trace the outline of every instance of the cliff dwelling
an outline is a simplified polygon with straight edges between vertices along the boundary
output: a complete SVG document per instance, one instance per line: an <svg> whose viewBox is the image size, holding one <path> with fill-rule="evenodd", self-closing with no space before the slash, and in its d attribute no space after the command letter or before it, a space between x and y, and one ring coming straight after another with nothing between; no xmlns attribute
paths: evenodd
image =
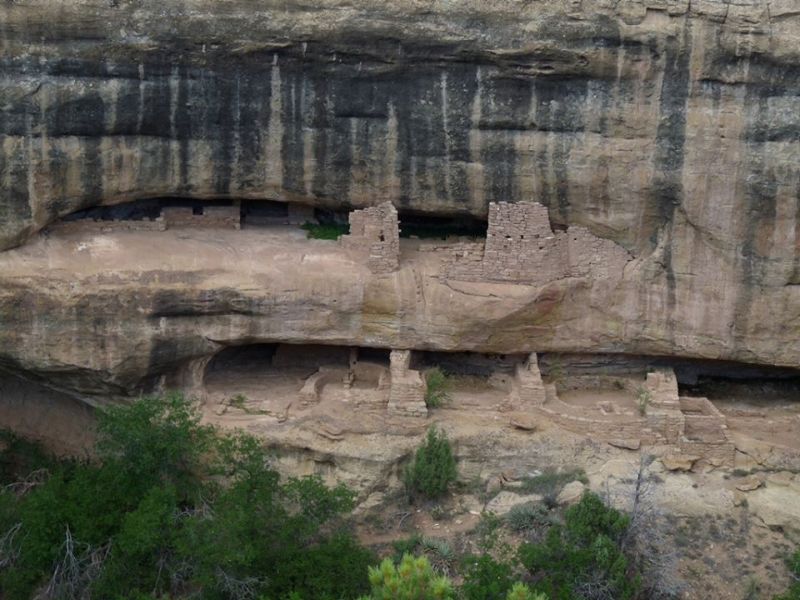
<svg viewBox="0 0 800 600"><path fill-rule="evenodd" d="M102 410L182 397L201 423L254 435L284 480L309 475L353 489L356 505L347 526L379 556L392 556L395 542L420 539L414 550L458 583L468 580L463 556L484 551L485 527L497 525L500 543L538 543L589 490L644 531L639 515L658 520L658 534L629 546L660 550L625 562L632 571L658 557L672 562L640 597L734 600L779 597L800 579L786 569L787 553L800 545L800 0L498 0L491 2L261 2L194 0L147 2L27 0L0 4L0 479L19 436L38 440L61 456L91 457ZM406 474L431 427L448 438L459 476L439 498L420 500ZM212 594L222 598L293 597L268 590L270 576L231 572ZM157 588L189 574L158 569L152 597L207 592L195 582L176 591ZM77 563L99 566L74 527L59 526L83 553ZM0 526L0 589L12 538ZM46 596L46 580L15 597ZM542 568L520 582L537 586L546 574ZM178 556L158 548L146 556ZM301 597L346 597L312 592ZM685 541L703 528L705 539Z"/></svg>

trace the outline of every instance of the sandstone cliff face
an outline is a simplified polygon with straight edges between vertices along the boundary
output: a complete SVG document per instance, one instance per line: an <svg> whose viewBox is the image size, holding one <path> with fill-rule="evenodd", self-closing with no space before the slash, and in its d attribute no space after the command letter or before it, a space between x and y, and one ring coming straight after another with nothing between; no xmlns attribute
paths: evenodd
<svg viewBox="0 0 800 600"><path fill-rule="evenodd" d="M209 352L193 307L199 304L225 323L254 319L230 336L298 340L324 340L390 346L403 342L449 349L502 350L604 350L707 357L792 365L800 363L796 329L800 311L800 236L800 13L795 0L675 0L323 1L312 3L226 1L29 0L0 6L0 183L0 248L26 243L40 228L77 209L156 196L271 198L335 207L366 206L389 200L402 210L485 215L490 200L535 200L547 206L554 223L583 225L625 247L636 259L617 288L603 294L532 290L520 306L510 303L484 322L467 306L460 324L447 323L449 302L427 309L438 327L426 329L412 310L340 299L333 318L288 332L286 316L310 298L324 304L360 292L326 282L324 302L314 286L288 299L280 320L263 319L269 309L237 308L248 293L220 284L205 292L193 281L206 277L161 265L96 281L76 272L59 277L43 263L33 264L12 250L0 266L3 361L34 371L81 373L81 384L97 390L115 380L124 387L148 374L159 361L173 362ZM543 321L524 307L542 302L559 308ZM255 293L268 305L281 295L268 284ZM377 314L377 334L352 325ZM164 281L175 281L175 289L163 293Z"/></svg>

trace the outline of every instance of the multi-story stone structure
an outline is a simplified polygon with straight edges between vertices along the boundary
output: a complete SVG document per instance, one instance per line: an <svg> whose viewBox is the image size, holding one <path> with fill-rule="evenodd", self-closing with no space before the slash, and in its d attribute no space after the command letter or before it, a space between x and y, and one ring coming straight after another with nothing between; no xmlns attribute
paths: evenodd
<svg viewBox="0 0 800 600"><path fill-rule="evenodd" d="M350 234L341 237L341 245L364 259L371 273L380 274L390 273L399 269L399 231L397 210L391 203L386 202L377 206L353 211L349 214Z"/></svg>
<svg viewBox="0 0 800 600"><path fill-rule="evenodd" d="M631 257L624 249L613 242L596 236L583 227L573 226L567 231L552 232L547 208L537 202L504 203L490 203L487 237L485 243L460 244L449 249L444 268L444 276L449 279L469 281L493 281L540 284L567 277L590 277L605 278L620 273Z"/></svg>

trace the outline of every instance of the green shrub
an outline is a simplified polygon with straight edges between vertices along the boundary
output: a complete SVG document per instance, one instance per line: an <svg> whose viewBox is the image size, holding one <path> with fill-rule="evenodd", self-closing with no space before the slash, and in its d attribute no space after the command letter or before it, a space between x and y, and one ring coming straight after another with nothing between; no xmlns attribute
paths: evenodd
<svg viewBox="0 0 800 600"><path fill-rule="evenodd" d="M426 371L425 375L426 379L426 385L425 402L427 407L432 408L438 408L451 399L450 393L452 386L452 380L439 367L435 367Z"/></svg>
<svg viewBox="0 0 800 600"><path fill-rule="evenodd" d="M335 223L321 224L306 222L300 227L307 231L307 237L311 239L332 240L337 240L341 235L349 234L349 224L339 224Z"/></svg>
<svg viewBox="0 0 800 600"><path fill-rule="evenodd" d="M555 499L562 489L566 484L576 480L588 485L588 479L585 473L582 469L570 469L558 472L549 468L537 476L531 477L523 477L520 490L525 493L531 493L538 494L544 497L545 504L550 508L554 507L556 503Z"/></svg>
<svg viewBox="0 0 800 600"><path fill-rule="evenodd" d="M793 581L788 590L782 594L775 597L775 600L800 600L800 548L787 560L787 565L790 571Z"/></svg>
<svg viewBox="0 0 800 600"><path fill-rule="evenodd" d="M505 518L510 529L516 532L520 532L529 531L541 527L547 526L552 524L552 519L548 510L543 505L531 502L515 505L510 509Z"/></svg>
<svg viewBox="0 0 800 600"><path fill-rule="evenodd" d="M551 526L543 542L536 544L521 544L519 551L520 562L537 580L536 589L546 593L552 600L571 600L584 597L585 590L602 588L608 590L609 596L620 600L632 599L641 588L640 578L629 565L628 560L621 548L621 540L629 525L628 517L612 508L605 506L599 497L587 492L578 503L567 510L564 523Z"/></svg>
<svg viewBox="0 0 800 600"><path fill-rule="evenodd" d="M415 554L422 541L422 537L419 533L415 533L407 538L398 540L392 542L392 546L395 553L395 561L399 562L405 554Z"/></svg>
<svg viewBox="0 0 800 600"><path fill-rule="evenodd" d="M390 559L386 559L377 567L370 567L368 571L372 592L369 596L365 596L360 600L449 600L455 598L452 583L446 577L436 576L427 558L423 556L415 558L407 553L396 567Z"/></svg>
<svg viewBox="0 0 800 600"><path fill-rule="evenodd" d="M650 390L642 386L637 389L637 395L638 411L641 416L645 416L650 403L652 399L652 394Z"/></svg>
<svg viewBox="0 0 800 600"><path fill-rule="evenodd" d="M0 586L4 600L27 600L46 585L50 597L137 598L184 597L190 595L216 599L285 598L294 593L308 599L331 600L356 597L370 589L363 565L371 563L374 556L343 531L339 515L353 507L353 494L341 486L330 490L316 477L281 481L259 440L244 434L223 434L199 423L199 415L190 402L177 394L159 398L144 398L131 404L106 410L99 419L95 462L52 462L48 478L18 494L0 493Z"/></svg>
<svg viewBox="0 0 800 600"><path fill-rule="evenodd" d="M438 431L433 425L428 431L426 439L416 452L413 460L405 470L405 483L410 496L420 495L424 497L432 499L441 497L447 493L450 484L454 482L457 476L456 462L452 452L450 443L445 433Z"/></svg>
<svg viewBox="0 0 800 600"><path fill-rule="evenodd" d="M505 600L547 600L547 596L540 593L535 593L527 586L521 583L516 583L509 592Z"/></svg>
<svg viewBox="0 0 800 600"><path fill-rule="evenodd" d="M464 581L460 589L462 600L504 600L514 584L512 564L497 561L487 553L480 556L466 556L463 563Z"/></svg>

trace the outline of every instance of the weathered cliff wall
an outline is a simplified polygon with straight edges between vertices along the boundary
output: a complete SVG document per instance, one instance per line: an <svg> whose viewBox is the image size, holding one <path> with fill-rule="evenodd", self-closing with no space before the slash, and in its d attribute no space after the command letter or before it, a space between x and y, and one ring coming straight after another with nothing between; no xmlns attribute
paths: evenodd
<svg viewBox="0 0 800 600"><path fill-rule="evenodd" d="M545 0L391 2L327 0L310 5L264 1L32 1L3 3L0 16L3 79L0 83L0 167L5 193L0 206L0 245L13 245L58 216L86 206L156 195L292 198L320 204L364 206L386 201L424 211L485 213L489 200L534 199L549 206L554 220L586 224L634 250L651 249L661 236L742 246L745 258L792 259L794 242L778 249L772 238L793 229L800 168L795 160L800 130L800 12L794 0Z"/></svg>
<svg viewBox="0 0 800 600"><path fill-rule="evenodd" d="M362 343L389 346L403 340L443 349L617 351L706 357L788 365L800 364L796 333L800 310L800 161L800 11L795 0L440 0L413 2L322 0L311 5L273 1L151 0L27 0L2 3L0 14L0 248L23 244L45 225L79 208L156 196L270 198L341 207L374 205L387 199L402 210L485 215L490 200L535 200L547 206L553 223L585 226L594 234L618 242L637 259L614 293L555 289L529 292L524 301L494 308L485 325L467 303L460 318L444 295L430 301L423 314L365 300L341 300L374 284L326 284L287 297L273 279L253 292L206 286L206 273L157 265L110 276L119 266L107 261L102 275L24 271L25 256L10 256L0 267L0 361L27 369L72 372L79 388L126 387L161 364L210 351L200 332L209 319L243 337ZM285 318L310 298L332 314L327 322ZM380 299L403 297L415 284L400 277ZM542 306L557 307L541 319Z"/></svg>

